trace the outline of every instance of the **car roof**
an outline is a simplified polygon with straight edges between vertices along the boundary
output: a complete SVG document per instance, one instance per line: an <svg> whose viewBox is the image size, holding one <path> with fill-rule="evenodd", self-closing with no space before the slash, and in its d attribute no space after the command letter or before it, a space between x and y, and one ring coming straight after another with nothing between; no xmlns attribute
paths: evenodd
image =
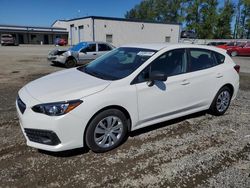
<svg viewBox="0 0 250 188"><path fill-rule="evenodd" d="M225 52L226 54L226 50L218 48L213 46L201 45L194 44L176 43L144 43L145 44L139 43L135 43L133 44L129 44L121 46L121 47L125 47L140 48L149 49L158 51L167 48L198 48L211 50L219 52L224 54Z"/></svg>
<svg viewBox="0 0 250 188"><path fill-rule="evenodd" d="M76 44L81 44L79 43L84 44L92 44L94 43L97 44L95 43L100 44L108 44L110 43L99 41L83 41Z"/></svg>

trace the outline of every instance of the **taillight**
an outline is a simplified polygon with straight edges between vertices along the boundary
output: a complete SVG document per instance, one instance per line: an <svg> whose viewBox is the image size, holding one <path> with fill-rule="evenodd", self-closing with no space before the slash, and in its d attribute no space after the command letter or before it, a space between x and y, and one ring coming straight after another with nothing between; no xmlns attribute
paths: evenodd
<svg viewBox="0 0 250 188"><path fill-rule="evenodd" d="M235 65L234 68L238 74L240 71L240 65Z"/></svg>

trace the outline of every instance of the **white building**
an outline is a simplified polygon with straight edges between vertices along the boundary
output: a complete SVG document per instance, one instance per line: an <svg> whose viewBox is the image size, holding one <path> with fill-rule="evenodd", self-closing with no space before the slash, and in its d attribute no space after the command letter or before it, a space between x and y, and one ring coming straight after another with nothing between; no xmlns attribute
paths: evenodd
<svg viewBox="0 0 250 188"><path fill-rule="evenodd" d="M118 18L103 17L89 16L90 17L85 17L68 20L58 20L53 23L51 27L62 28L66 28L69 33L68 42L71 45L77 44L78 42L85 41L105 41L111 43L116 46L118 46L129 43L146 43L167 42L176 43L179 41L180 31L180 24L170 24L155 22L141 21L128 19Z"/></svg>

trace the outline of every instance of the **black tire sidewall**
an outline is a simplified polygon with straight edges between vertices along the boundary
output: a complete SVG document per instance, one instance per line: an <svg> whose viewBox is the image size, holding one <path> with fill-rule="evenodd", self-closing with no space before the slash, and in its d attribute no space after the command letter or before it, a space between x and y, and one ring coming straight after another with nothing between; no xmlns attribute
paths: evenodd
<svg viewBox="0 0 250 188"><path fill-rule="evenodd" d="M65 64L65 67L68 68L72 68L76 66L76 61L73 59L68 59Z"/></svg>
<svg viewBox="0 0 250 188"><path fill-rule="evenodd" d="M214 115L218 116L222 115L226 112L229 107L231 102L232 94L231 89L230 91L229 87L225 86L221 88L217 93L214 99L210 108L211 113ZM219 96L223 91L228 91L230 95L230 98L229 103L226 109L223 111L222 112L218 111L217 106L216 108L216 103Z"/></svg>
<svg viewBox="0 0 250 188"><path fill-rule="evenodd" d="M90 122L86 130L85 138L85 142L88 147L94 152L99 153L105 152L113 149L120 145L124 140L127 134L128 130L128 121L126 117L120 110L114 109L108 109L97 114ZM110 147L106 148L102 148L97 145L94 140L94 132L96 127L99 122L107 116L117 116L122 121L123 125L123 131L119 141Z"/></svg>

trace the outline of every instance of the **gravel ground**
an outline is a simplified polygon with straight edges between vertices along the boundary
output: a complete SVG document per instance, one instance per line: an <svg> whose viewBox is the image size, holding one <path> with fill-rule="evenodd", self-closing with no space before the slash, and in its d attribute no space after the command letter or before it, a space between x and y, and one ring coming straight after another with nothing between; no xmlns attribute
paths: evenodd
<svg viewBox="0 0 250 188"><path fill-rule="evenodd" d="M0 47L0 146L0 187L128 187L219 187L250 188L250 182L250 76L248 72L250 65L250 58L235 58L235 62L240 62L242 67L240 91L236 100L233 101L225 116L215 117L203 112L155 125L132 133L124 144L115 150L102 154L96 154L86 149L80 149L57 153L44 152L26 146L25 140L21 132L15 110L14 103L17 92L25 83L48 73L63 69L64 68L50 66L46 59L46 55L53 46L21 46L17 47ZM12 51L16 54L11 55Z"/></svg>

